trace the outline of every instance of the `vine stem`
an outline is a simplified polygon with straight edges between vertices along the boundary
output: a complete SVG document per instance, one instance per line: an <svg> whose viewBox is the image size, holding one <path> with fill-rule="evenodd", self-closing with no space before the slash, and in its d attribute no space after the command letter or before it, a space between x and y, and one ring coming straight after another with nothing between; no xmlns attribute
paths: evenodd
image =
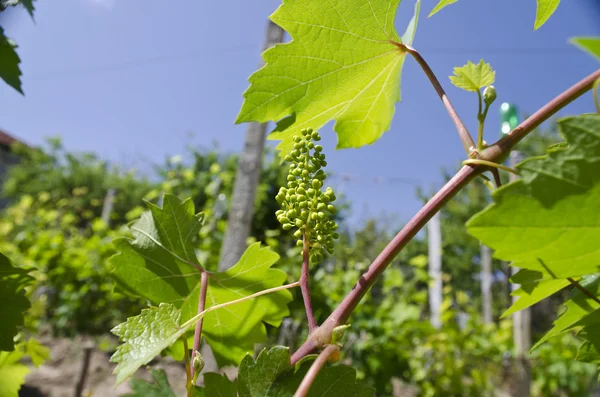
<svg viewBox="0 0 600 397"><path fill-rule="evenodd" d="M201 313L205 310L207 290L208 286L208 274L205 270L201 273L200 288L199 299L197 313ZM192 355L190 360L193 360L200 348L201 337L203 324L203 319L201 318L196 324L195 329L193 347Z"/></svg>
<svg viewBox="0 0 600 397"><path fill-rule="evenodd" d="M303 234L303 260L300 279L299 281L305 308L309 326L309 333L312 333L317 327L317 325L312 306L310 291L309 286L309 241L305 231Z"/></svg>
<svg viewBox="0 0 600 397"><path fill-rule="evenodd" d="M335 351L339 351L339 347L335 345L327 345L320 353L313 363L303 379L296 392L293 397L306 397L316 377L324 365L327 361L330 355L334 353Z"/></svg>
<svg viewBox="0 0 600 397"><path fill-rule="evenodd" d="M189 354L188 342L186 336L185 338L185 334L182 339L183 340L185 361L186 379L186 386L187 396L190 397L192 396L192 389L193 387L192 382L193 374L192 376L191 362Z"/></svg>
<svg viewBox="0 0 600 397"><path fill-rule="evenodd" d="M204 310L182 324L179 328L181 330L190 327L204 317L207 313L232 305L256 298L260 296L275 292L300 286L300 282L298 281L293 283L292 283L268 289L264 290L258 292L235 300L212 306L209 308Z"/></svg>
<svg viewBox="0 0 600 397"><path fill-rule="evenodd" d="M457 113L444 90L441 84L428 64L418 51L411 46L393 41L390 42L400 49L400 50L409 54L416 60L428 78L446 108L451 119L455 125L467 156L471 153L471 148L476 148L475 143L468 130Z"/></svg>
<svg viewBox="0 0 600 397"><path fill-rule="evenodd" d="M360 278L354 287L326 320L291 357L292 366L306 355L311 353L331 340L331 334L334 328L345 323L362 298L384 270L400 251L441 208L447 202L480 173L484 171L486 166L479 164L470 164L462 167L451 180L434 195L422 208L402 229L384 249ZM481 156L484 160L497 162L508 155L511 149L522 139L539 125L565 106L591 89L596 79L600 78L600 68L559 95L532 115L506 136L483 151Z"/></svg>

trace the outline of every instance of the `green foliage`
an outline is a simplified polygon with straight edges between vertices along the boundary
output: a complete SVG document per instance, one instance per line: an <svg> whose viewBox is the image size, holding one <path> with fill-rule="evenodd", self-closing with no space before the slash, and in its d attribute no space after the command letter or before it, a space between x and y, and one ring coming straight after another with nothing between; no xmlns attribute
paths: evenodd
<svg viewBox="0 0 600 397"><path fill-rule="evenodd" d="M490 64L486 63L485 64L483 58L477 65L469 61L466 65L454 68L454 75L450 77L451 82L457 87L466 90L466 91L477 92L483 88L492 85L495 81L495 73Z"/></svg>
<svg viewBox="0 0 600 397"><path fill-rule="evenodd" d="M28 275L28 271L24 269L14 267L8 258L0 253L0 317L2 320L0 323L0 351L14 351L14 339L18 332L18 328L24 325L24 312L31 306L29 301L25 295L25 287L32 283L33 278Z"/></svg>
<svg viewBox="0 0 600 397"><path fill-rule="evenodd" d="M560 3L560 0L537 0L536 18L534 28L536 30L540 28L552 15L556 10ZM447 6L455 3L459 0L440 0L439 2L430 13L428 17L430 17L440 11Z"/></svg>
<svg viewBox="0 0 600 397"><path fill-rule="evenodd" d="M523 280L523 282L517 282L515 278L512 281L521 285L518 289L512 292L511 296L518 296L519 298L507 311L502 314L502 317L506 317L535 304L547 298L571 284L568 280L556 279L539 280L537 275L533 275L534 280Z"/></svg>
<svg viewBox="0 0 600 397"><path fill-rule="evenodd" d="M400 98L400 76L406 53L400 50L394 43L412 44L417 24L420 2L416 4L414 17L402 39L393 28L399 0L373 0L369 2L286 1L270 18L293 36L292 41L267 50L263 56L267 65L253 74L249 79L251 85L244 95L245 100L237 119L237 123L253 121L263 122L283 120L269 139L283 140L278 147L285 156L292 148L294 143L292 138L306 128L318 129L331 120L337 120L334 128L338 135L338 148L358 147L375 142L390 126L395 104Z"/></svg>
<svg viewBox="0 0 600 397"><path fill-rule="evenodd" d="M23 356L17 352L0 352L0 379L2 380L0 383L0 397L18 397L19 390L24 383L26 375L30 372L28 367L18 362Z"/></svg>
<svg viewBox="0 0 600 397"><path fill-rule="evenodd" d="M539 347L530 355L532 375L532 395L538 397L559 397L563 396L582 397L588 397L598 374L594 365L574 361L580 340L572 335L566 334Z"/></svg>
<svg viewBox="0 0 600 397"><path fill-rule="evenodd" d="M300 363L295 368L290 365L289 348L276 346L268 350L264 349L258 356L256 361L250 356L246 356L240 365L238 379L238 397L292 397L312 363L309 359ZM365 397L374 396L373 389L356 382L354 369L346 366L331 366L323 369L317 376L307 396L312 397Z"/></svg>
<svg viewBox="0 0 600 397"><path fill-rule="evenodd" d="M560 3L560 0L537 0L536 17L534 27L535 30L539 29L552 15L556 10Z"/></svg>
<svg viewBox="0 0 600 397"><path fill-rule="evenodd" d="M564 303L565 309L555 322L553 328L536 343L532 349L534 349L552 337L559 335L571 330L600 323L600 304L587 294L578 289L574 289L571 294L570 298ZM579 284L594 296L600 296L600 275L592 275L584 278Z"/></svg>
<svg viewBox="0 0 600 397"><path fill-rule="evenodd" d="M155 185L139 175L133 170L127 171L111 164L92 153L75 153L66 150L59 138L47 139L47 146L40 148L31 148L13 144L12 150L19 159L19 163L9 168L2 189L2 197L14 202L25 196L31 196L42 201L41 206L51 210L57 202L64 210L70 212L69 216L77 218L77 226L89 228L96 219L101 217L103 204L109 190L114 188L115 194L109 220L112 225L119 226L128 222L127 213L138 205L140 201Z"/></svg>
<svg viewBox="0 0 600 397"><path fill-rule="evenodd" d="M120 397L176 397L169 384L166 373L161 368L160 370L148 369L152 378L152 382L149 382L134 378L130 382L133 392Z"/></svg>
<svg viewBox="0 0 600 397"><path fill-rule="evenodd" d="M499 189L493 194L494 204L473 218L468 224L469 232L496 251L496 258L513 261L514 266L539 272L545 276L539 278L560 278L575 277L595 273L600 257L593 242L598 239L599 224L597 205L600 192L600 176L597 171L600 160L600 115L586 115L562 120L559 124L563 135L569 144L568 147L552 150L545 156L528 160L518 166L522 174L522 180Z"/></svg>
<svg viewBox="0 0 600 397"><path fill-rule="evenodd" d="M74 216L71 210L73 202L66 198L51 202L48 194L41 193L36 199L30 196L24 196L0 214L0 248L21 264L36 269L32 274L36 280L33 291L37 290L28 324L34 328L36 320L45 320L51 325L54 332L61 335L73 335L78 332L93 334L103 333L128 317L137 314L143 306L141 302L113 291L114 286L105 262L115 252L110 240L125 234L124 230L111 230L99 219L87 221L93 224L88 230L81 228L82 219Z"/></svg>
<svg viewBox="0 0 600 397"><path fill-rule="evenodd" d="M197 313L199 294L199 284L202 268L195 254L192 242L199 232L203 219L202 215L195 215L192 200L181 201L174 196L164 195L162 208L149 203L150 211L144 213L140 219L130 227L134 239L118 239L114 243L119 253L110 259L113 275L127 290L146 299L155 304L166 302L174 303L182 312L182 321L187 321ZM243 302L223 312L210 312L204 320L203 329L204 335L220 364L240 361L248 351L252 351L253 345L266 339L265 323L277 326L287 314L286 303L292 299L289 292L281 291L271 295L258 298L253 302ZM284 272L270 268L280 257L267 248L261 248L258 242L249 247L236 265L224 272L210 274L206 300L206 308L250 295L256 292L281 285L287 279Z"/></svg>
<svg viewBox="0 0 600 397"><path fill-rule="evenodd" d="M4 35L4 31L0 26L0 77L10 86L22 94L23 94L20 76L22 74L19 67L20 59L16 52L17 44L12 40Z"/></svg>
<svg viewBox="0 0 600 397"><path fill-rule="evenodd" d="M593 336L600 321L598 297L600 293L597 264L599 259L595 244L599 227L598 209L600 182L597 172L600 160L600 115L584 115L564 119L559 122L560 131L567 144L549 148L547 155L526 160L518 166L522 173L522 179L497 190L493 196L494 204L471 219L468 224L471 233L496 250L496 256L524 269L515 276L513 281L523 284L516 294L522 296L508 312L511 313L535 303L572 284L576 285L565 305L565 309L549 331L535 344L534 350L553 338L575 330L587 343L582 347L580 356L583 360L595 362L591 347L595 348Z"/></svg>
<svg viewBox="0 0 600 397"><path fill-rule="evenodd" d="M588 52L591 55L600 60L600 37L575 37L571 39L570 38L570 42L578 47L584 51Z"/></svg>
<svg viewBox="0 0 600 397"><path fill-rule="evenodd" d="M440 11L447 6L453 4L457 2L459 0L440 0L438 4L434 7L428 16L428 18L432 16Z"/></svg>
<svg viewBox="0 0 600 397"><path fill-rule="evenodd" d="M20 362L25 356L29 356L35 367L37 367L50 357L50 351L33 339L29 339L26 341L20 341L15 347L14 351L8 352L0 352L0 397L19 397L19 390L25 381L25 378L30 371L30 368Z"/></svg>
<svg viewBox="0 0 600 397"><path fill-rule="evenodd" d="M195 391L196 391L195 397L237 397L237 383L234 381L230 381L226 376L213 373L206 373L204 376L204 388L196 387Z"/></svg>
<svg viewBox="0 0 600 397"><path fill-rule="evenodd" d="M13 6L22 5L27 11L32 18L33 18L33 13L35 9L35 7L33 3L35 0L0 0L0 12L4 10L6 7Z"/></svg>

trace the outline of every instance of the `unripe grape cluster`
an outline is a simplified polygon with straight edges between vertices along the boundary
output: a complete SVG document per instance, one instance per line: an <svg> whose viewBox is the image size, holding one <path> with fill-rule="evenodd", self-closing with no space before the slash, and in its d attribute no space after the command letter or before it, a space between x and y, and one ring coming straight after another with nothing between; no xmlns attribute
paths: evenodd
<svg viewBox="0 0 600 397"><path fill-rule="evenodd" d="M337 198L329 186L323 191L323 185L326 175L322 168L327 165L322 146L314 143L321 140L320 135L311 129L301 131L300 135L294 136L294 148L284 159L290 163L290 169L287 179L287 187L281 187L276 197L282 209L277 211L276 215L284 230L296 229L294 236L298 239L297 244L302 247L304 235L308 240L310 251L310 263L319 263L323 258L325 252L332 254L334 250L334 240L340 237L336 231L338 227L337 223L332 219L337 210L332 203Z"/></svg>

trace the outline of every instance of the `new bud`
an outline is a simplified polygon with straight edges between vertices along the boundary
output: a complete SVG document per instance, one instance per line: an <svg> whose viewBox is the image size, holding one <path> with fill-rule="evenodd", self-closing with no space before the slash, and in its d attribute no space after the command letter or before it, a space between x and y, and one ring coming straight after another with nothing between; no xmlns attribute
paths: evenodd
<svg viewBox="0 0 600 397"><path fill-rule="evenodd" d="M489 106L495 101L497 97L497 93L495 87L491 85L487 87L486 87L483 94L484 101L487 106Z"/></svg>

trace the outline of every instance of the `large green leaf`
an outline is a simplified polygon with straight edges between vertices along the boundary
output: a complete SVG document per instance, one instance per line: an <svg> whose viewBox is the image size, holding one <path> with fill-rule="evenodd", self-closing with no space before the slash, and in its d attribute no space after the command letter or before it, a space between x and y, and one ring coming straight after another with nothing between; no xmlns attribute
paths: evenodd
<svg viewBox="0 0 600 397"><path fill-rule="evenodd" d="M33 281L33 278L27 274L27 270L14 267L6 256L0 253L0 319L0 351L14 351L14 338L18 332L18 328L24 324L24 319L23 312L30 308L30 301L26 298L24 287Z"/></svg>
<svg viewBox="0 0 600 397"><path fill-rule="evenodd" d="M575 37L570 40L571 44L572 43L583 50L587 52L593 56L600 61L600 37Z"/></svg>
<svg viewBox="0 0 600 397"><path fill-rule="evenodd" d="M152 378L151 382L139 379L132 379L130 383L133 390L133 392L120 397L176 397L168 382L168 378L164 370L160 369L158 370L150 369L150 374Z"/></svg>
<svg viewBox="0 0 600 397"><path fill-rule="evenodd" d="M193 239L197 234L202 222L202 216L194 214L193 203L189 200L182 202L174 196L165 195L162 209L149 203L150 211L146 213L131 228L134 239L117 239L114 244L120 252L108 261L113 269L113 274L120 284L131 293L142 296L156 305L164 302L173 304L181 310L181 321L185 322L197 313L199 292L200 266L194 252ZM288 313L287 304L292 298L288 291L280 291L207 314L203 324L203 334L210 345L220 365L240 362L247 352L253 351L254 344L266 342L266 330L264 322L277 327ZM249 247L236 265L225 272L210 274L205 308L241 298L266 289L282 285L287 277L284 272L271 268L280 257L275 253L257 243Z"/></svg>
<svg viewBox="0 0 600 397"><path fill-rule="evenodd" d="M550 151L548 155L526 161L519 166L523 176L521 180L498 189L493 195L494 203L468 221L468 231L496 251L495 256L502 260L512 261L514 266L539 272L547 278L558 278L577 277L595 273L600 269L600 249L597 243L600 239L600 154L600 115L586 115L564 119L559 124L561 132L569 144L567 148Z"/></svg>
<svg viewBox="0 0 600 397"><path fill-rule="evenodd" d="M536 17L534 27L535 30L539 29L552 15L556 10L560 3L560 0L537 0Z"/></svg>
<svg viewBox="0 0 600 397"><path fill-rule="evenodd" d="M400 76L406 54L393 43L413 44L421 0L416 3L415 15L402 39L396 32L394 26L396 11L401 0L372 0L368 1L334 0L285 0L278 10L271 16L271 20L287 31L292 36L292 41L267 50L263 56L267 65L249 77L251 85L244 94L245 100L237 119L237 123L253 121L262 122L284 120L269 138L282 141L279 147L285 154L293 145L292 137L303 129L310 128L318 129L331 120L337 120L334 128L338 135L338 148L358 147L375 142L390 126L396 103L400 100Z"/></svg>
<svg viewBox="0 0 600 397"><path fill-rule="evenodd" d="M19 66L20 62L20 59L15 50L17 47L16 43L12 40L4 35L4 30L0 27L0 77L9 85L22 94L23 94L20 77L21 73Z"/></svg>

